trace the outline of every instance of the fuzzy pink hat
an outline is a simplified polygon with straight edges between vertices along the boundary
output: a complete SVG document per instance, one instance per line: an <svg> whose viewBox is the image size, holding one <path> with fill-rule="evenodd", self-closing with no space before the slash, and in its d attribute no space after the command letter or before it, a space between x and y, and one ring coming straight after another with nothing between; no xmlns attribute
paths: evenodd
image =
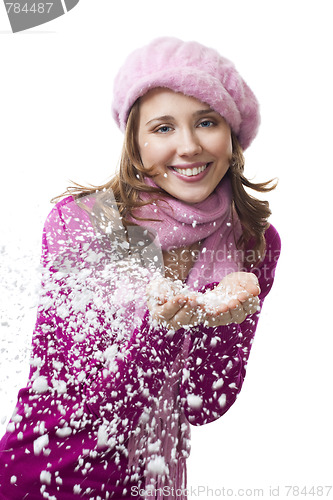
<svg viewBox="0 0 333 500"><path fill-rule="evenodd" d="M115 79L114 86L114 97L112 107L112 114L120 129L124 132L130 109L136 100L150 90L157 87L164 87L198 99L206 103L213 109L224 117L237 137L244 151L256 136L260 121L259 106L256 98L251 90L236 70L232 62L221 56L214 49L206 47L196 42L185 42L176 38L168 37L163 37L154 40L149 44L136 50L130 54Z"/></svg>

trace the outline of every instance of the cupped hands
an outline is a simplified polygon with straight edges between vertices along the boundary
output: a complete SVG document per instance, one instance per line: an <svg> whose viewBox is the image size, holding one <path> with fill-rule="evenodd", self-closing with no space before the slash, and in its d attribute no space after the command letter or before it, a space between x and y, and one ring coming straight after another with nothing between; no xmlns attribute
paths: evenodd
<svg viewBox="0 0 333 500"><path fill-rule="evenodd" d="M245 272L235 272L227 275L213 290L209 290L204 293L194 292L187 288L179 281L173 281L167 277L152 281L147 288L147 303L152 318L169 329L176 330L180 328L188 328L202 324L207 327L222 326L232 323L242 323L248 316L258 311L260 307L259 295L260 289L257 278L253 273Z"/></svg>

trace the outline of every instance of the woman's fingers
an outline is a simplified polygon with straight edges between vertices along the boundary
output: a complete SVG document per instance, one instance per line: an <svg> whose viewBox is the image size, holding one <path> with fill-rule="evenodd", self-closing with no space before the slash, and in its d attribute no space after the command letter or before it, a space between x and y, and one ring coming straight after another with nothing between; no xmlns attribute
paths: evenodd
<svg viewBox="0 0 333 500"><path fill-rule="evenodd" d="M259 310L260 306L260 302L259 297L252 297L243 302L238 301L234 299L228 302L227 306L224 308L214 308L214 311L206 312L207 326L224 326L233 323L240 324L245 320L247 316L253 314Z"/></svg>
<svg viewBox="0 0 333 500"><path fill-rule="evenodd" d="M223 288L227 289L236 294L239 295L241 301L248 299L247 294L255 296L259 295L260 289L258 279L254 273L248 272L234 272L236 273L231 273L224 278L219 285Z"/></svg>
<svg viewBox="0 0 333 500"><path fill-rule="evenodd" d="M237 299L241 302L245 302L251 295L249 291L247 290L242 289L238 291L236 291L237 297Z"/></svg>
<svg viewBox="0 0 333 500"><path fill-rule="evenodd" d="M182 297L176 297L160 305L155 305L154 310L155 315L159 317L160 319L164 320L169 321L176 315L178 311L182 309L186 303L186 298Z"/></svg>
<svg viewBox="0 0 333 500"><path fill-rule="evenodd" d="M179 328L182 327L189 325L190 326L195 326L198 324L198 320L195 309L194 309L192 305L188 303L186 303L174 316L172 319L172 323Z"/></svg>
<svg viewBox="0 0 333 500"><path fill-rule="evenodd" d="M187 297L179 295L161 305L156 305L156 302L150 309L153 318L157 320L161 324L165 323L169 328L178 329L187 326L195 326L202 322L204 317L203 311L198 306L194 297Z"/></svg>
<svg viewBox="0 0 333 500"><path fill-rule="evenodd" d="M209 317L207 326L225 326L231 323L241 324L246 318L248 314L241 305L240 305L233 309L230 309L226 312L219 315L213 315Z"/></svg>
<svg viewBox="0 0 333 500"><path fill-rule="evenodd" d="M261 292L260 287L258 281L254 282L249 282L246 289L249 294L253 296L258 296L260 293Z"/></svg>
<svg viewBox="0 0 333 500"><path fill-rule="evenodd" d="M232 323L232 319L231 315L230 310L226 310L228 311L218 314L211 313L207 315L206 316L206 320L204 324L209 327L220 326L225 326L231 323Z"/></svg>
<svg viewBox="0 0 333 500"><path fill-rule="evenodd" d="M260 301L258 296L254 297L250 297L246 302L245 301L242 305L246 313L249 315L253 314L259 310L260 306Z"/></svg>
<svg viewBox="0 0 333 500"><path fill-rule="evenodd" d="M193 326L203 323L208 326L218 326L227 325L231 323L242 323L248 315L253 314L258 311L260 303L258 297L260 290L257 278L253 273L234 273L227 276L214 291L214 295L208 295L212 292L206 292L206 303L202 301L202 295L195 292L188 294L178 294L169 299L158 292L158 295L148 293L148 306L154 319L161 323L174 329L178 329L182 327Z"/></svg>
<svg viewBox="0 0 333 500"><path fill-rule="evenodd" d="M247 315L247 314L242 305L239 305L238 307L230 311L232 322L233 323L239 324L243 322L246 319Z"/></svg>

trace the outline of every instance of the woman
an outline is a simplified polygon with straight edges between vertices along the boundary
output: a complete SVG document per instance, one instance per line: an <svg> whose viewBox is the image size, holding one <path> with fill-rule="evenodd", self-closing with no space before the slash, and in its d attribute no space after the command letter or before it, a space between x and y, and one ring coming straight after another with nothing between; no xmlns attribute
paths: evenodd
<svg viewBox="0 0 333 500"><path fill-rule="evenodd" d="M247 195L244 185L259 191L270 191L268 183L252 184L243 176L244 162L242 153L255 137L259 124L258 104L252 92L231 63L211 49L194 42L185 42L172 38L160 38L131 54L115 79L113 115L126 137L119 171L109 183L96 189L79 186L68 189L71 195L57 203L46 221L43 236L43 286L34 335L30 377L26 388L20 391L16 408L0 447L0 499L60 498L186 498L186 459L189 453L189 424L202 425L220 417L231 407L242 387L245 369L263 301L271 287L280 250L280 240L276 231L267 221L270 214L268 204Z"/></svg>

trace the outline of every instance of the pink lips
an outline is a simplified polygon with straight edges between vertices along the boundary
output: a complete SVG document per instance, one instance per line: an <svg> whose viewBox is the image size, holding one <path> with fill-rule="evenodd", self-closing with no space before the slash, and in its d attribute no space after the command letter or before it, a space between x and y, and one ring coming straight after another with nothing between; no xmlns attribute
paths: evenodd
<svg viewBox="0 0 333 500"><path fill-rule="evenodd" d="M196 182L202 180L208 172L211 166L210 162L205 163L201 162L199 163L190 164L184 165L174 165L170 168L173 174L182 180L186 182ZM207 168L202 172L196 175L190 176L188 176L181 174L173 169L174 168L184 169L191 168L198 168L203 166L207 164Z"/></svg>

